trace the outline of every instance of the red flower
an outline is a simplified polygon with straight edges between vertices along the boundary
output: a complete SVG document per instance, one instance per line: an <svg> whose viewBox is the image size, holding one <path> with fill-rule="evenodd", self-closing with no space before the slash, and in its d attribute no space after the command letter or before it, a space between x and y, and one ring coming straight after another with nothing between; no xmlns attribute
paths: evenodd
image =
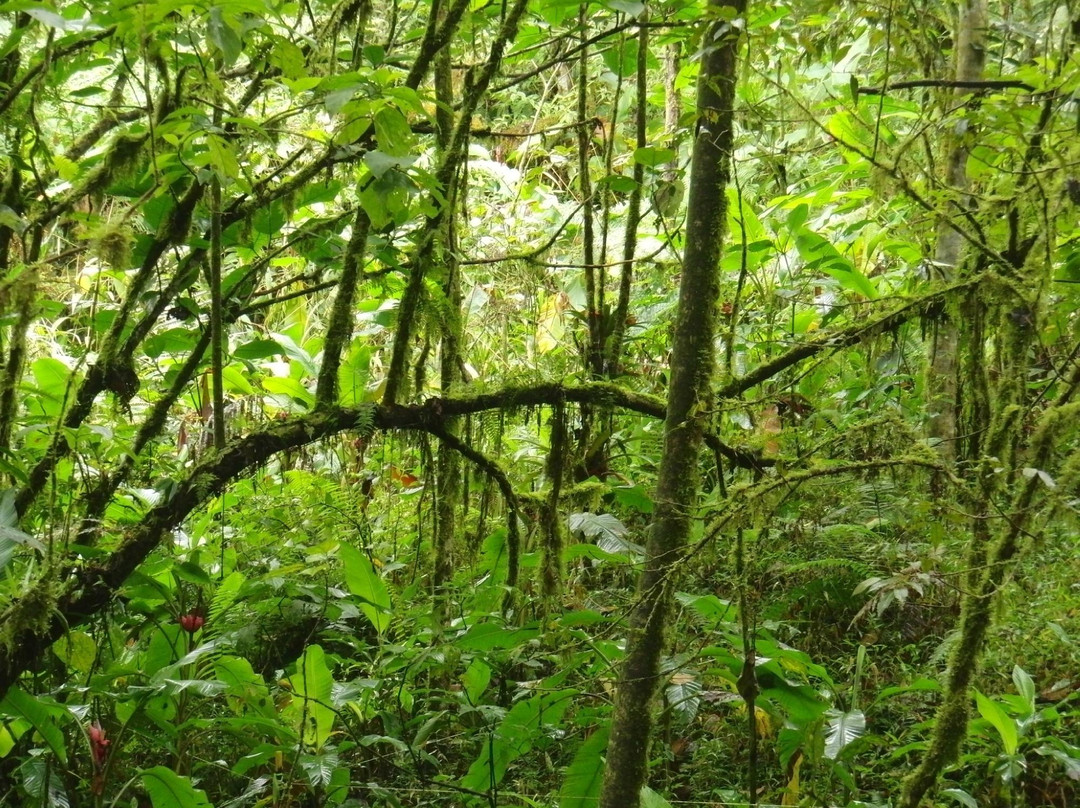
<svg viewBox="0 0 1080 808"><path fill-rule="evenodd" d="M205 620L204 616L196 612L180 615L179 622L183 630L191 634L193 634L204 626Z"/></svg>
<svg viewBox="0 0 1080 808"><path fill-rule="evenodd" d="M103 766L108 756L108 748L112 742L106 736L106 732L101 726L99 722L93 722L87 729L89 739L95 764L99 768Z"/></svg>

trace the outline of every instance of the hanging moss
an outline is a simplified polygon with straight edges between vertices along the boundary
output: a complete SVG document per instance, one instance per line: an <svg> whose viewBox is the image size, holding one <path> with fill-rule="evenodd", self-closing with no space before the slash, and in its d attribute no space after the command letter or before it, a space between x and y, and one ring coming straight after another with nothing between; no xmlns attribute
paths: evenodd
<svg viewBox="0 0 1080 808"><path fill-rule="evenodd" d="M92 250L99 261L114 269L123 270L129 268L135 238L130 228L122 223L110 223L93 235L91 239Z"/></svg>

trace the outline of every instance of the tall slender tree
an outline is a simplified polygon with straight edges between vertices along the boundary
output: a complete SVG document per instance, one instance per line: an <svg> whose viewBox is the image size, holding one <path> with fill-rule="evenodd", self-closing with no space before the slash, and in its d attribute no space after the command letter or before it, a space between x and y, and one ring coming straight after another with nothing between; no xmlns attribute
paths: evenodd
<svg viewBox="0 0 1080 808"><path fill-rule="evenodd" d="M937 323L934 333L928 380L928 431L931 438L937 440L940 454L947 462L957 458L957 426L961 406L958 382L958 359L960 336L956 313L944 317ZM960 116L950 134L944 181L946 191L953 196L948 209L939 220L934 266L942 281L951 282L958 276L964 253L964 239L957 225L969 203L970 180L968 176L968 164L973 130L965 125L966 119ZM960 7L956 31L955 82L973 84L982 78L985 59L987 9L985 0L965 0ZM957 86L950 96L961 108L972 93L968 87Z"/></svg>
<svg viewBox="0 0 1080 808"><path fill-rule="evenodd" d="M727 218L727 186L730 181L737 57L742 27L737 23L747 8L744 0L733 3L714 0L709 5L715 9L733 5L738 18L717 18L706 31L698 85L696 130L694 138L687 215L686 240L673 342L663 449L655 497L656 511L646 546L645 566L631 619L626 658L621 669L600 804L602 808L637 808L647 771L649 742L653 723L653 700L660 683L660 666L674 594L674 575L688 538L700 490L698 460L713 407L712 381L716 364L714 340L718 314L719 265Z"/></svg>

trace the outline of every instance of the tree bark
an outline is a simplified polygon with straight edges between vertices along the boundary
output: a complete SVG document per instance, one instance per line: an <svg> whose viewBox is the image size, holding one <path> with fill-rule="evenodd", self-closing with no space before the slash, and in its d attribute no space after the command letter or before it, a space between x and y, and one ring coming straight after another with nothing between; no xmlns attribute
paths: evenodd
<svg viewBox="0 0 1080 808"><path fill-rule="evenodd" d="M600 803L601 808L637 808L647 772L649 741L653 723L653 699L660 683L660 665L674 589L672 577L685 548L701 483L696 467L712 405L712 382L716 362L714 341L719 287L719 263L727 216L725 190L730 178L737 51L740 29L721 19L713 24L703 41L710 44L703 55L698 87L697 122L693 152L680 295L674 332L663 450L656 493L656 514L646 546L646 561L627 642L627 654L620 675ZM745 1L710 0L713 7L733 5L740 16L745 12Z"/></svg>
<svg viewBox="0 0 1080 808"><path fill-rule="evenodd" d="M944 461L951 462L957 458L957 429L960 407L958 378L959 331L955 317L946 315L938 324L934 340L927 384L928 436L938 441L938 449ZM934 263L937 275L948 284L956 279L963 254L963 236L954 226L953 219L965 205L970 187L967 166L970 149L970 137L965 128L958 125L951 137L952 141L947 160L945 184L957 200L950 211L940 218ZM956 82L953 97L958 102L973 91L967 85L980 81L985 61L985 42L987 19L986 0L965 0L959 12L956 42Z"/></svg>
<svg viewBox="0 0 1080 808"><path fill-rule="evenodd" d="M458 452L444 442L439 445L436 475L437 488L432 587L434 596L434 623L436 630L443 630L449 619L449 608L452 598L451 584L455 565L455 538L458 531L457 514L461 498L461 462ZM443 269L442 289L446 299L447 309L440 341L440 391L445 398L451 395L455 380L459 376L462 296L456 239L457 179L456 174L447 193L447 211L436 238L440 241L436 248L437 262ZM449 48L443 48L435 58L434 83L437 103L436 114L436 135L439 149L444 159L451 144L456 123L453 111L452 63ZM461 416L450 416L446 418L445 431L454 438L461 438ZM445 8L441 7L438 16L445 17Z"/></svg>

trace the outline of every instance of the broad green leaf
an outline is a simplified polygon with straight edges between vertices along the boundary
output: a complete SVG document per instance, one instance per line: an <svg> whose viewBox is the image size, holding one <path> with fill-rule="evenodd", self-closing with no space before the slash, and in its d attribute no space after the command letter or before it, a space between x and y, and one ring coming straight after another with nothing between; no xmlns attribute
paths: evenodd
<svg viewBox="0 0 1080 808"><path fill-rule="evenodd" d="M645 4L639 0L604 0L604 5L612 10L623 13L631 17L635 17L641 14L645 9Z"/></svg>
<svg viewBox="0 0 1080 808"><path fill-rule="evenodd" d="M327 785L325 801L326 805L338 805L343 803L348 796L349 788L351 780L349 767L339 766L333 772Z"/></svg>
<svg viewBox="0 0 1080 808"><path fill-rule="evenodd" d="M978 710L981 716L989 722L997 731L1002 740L1004 750L1007 755L1014 755L1018 747L1018 732L1015 720L1005 712L999 704L989 699L976 689L975 694Z"/></svg>
<svg viewBox="0 0 1080 808"><path fill-rule="evenodd" d="M223 178L235 179L239 176L240 168L236 157L229 145L221 138L215 135L208 135L207 140L211 166L216 169Z"/></svg>
<svg viewBox="0 0 1080 808"><path fill-rule="evenodd" d="M733 239L741 243L744 235L747 246L757 245L757 251L763 253L773 249L772 237L760 220L750 200L740 194L737 188L730 186L726 189L728 205L729 230Z"/></svg>
<svg viewBox="0 0 1080 808"><path fill-rule="evenodd" d="M289 708L296 719L302 721L301 734L304 742L319 750L324 746L331 734L336 714L332 706L332 691L334 683L322 648L318 645L310 645L297 663L298 672L288 678L295 697Z"/></svg>
<svg viewBox="0 0 1080 808"><path fill-rule="evenodd" d="M700 703L700 695L702 688L701 682L691 675L682 672L673 674L670 681L664 690L664 697L671 710L682 722L687 723L691 722L697 714Z"/></svg>
<svg viewBox="0 0 1080 808"><path fill-rule="evenodd" d="M362 52L364 57L373 67L377 67L385 61L386 53L385 48L379 45L368 45L363 47Z"/></svg>
<svg viewBox="0 0 1080 808"><path fill-rule="evenodd" d="M0 225L9 228L17 233L22 234L28 228L28 222L13 209L9 206L5 204L0 204Z"/></svg>
<svg viewBox="0 0 1080 808"><path fill-rule="evenodd" d="M316 788L324 788L330 784L332 778L340 763L340 759L337 753L333 751L327 751L317 754L301 754L298 761L301 768L307 776L310 784Z"/></svg>
<svg viewBox="0 0 1080 808"><path fill-rule="evenodd" d="M685 607L692 609L708 622L711 627L715 628L724 623L730 623L738 619L737 607L729 602L721 599L714 595L697 595L681 592L676 594L677 601Z"/></svg>
<svg viewBox="0 0 1080 808"><path fill-rule="evenodd" d="M346 584L350 592L362 600L360 607L379 633L384 632L389 625L391 604L390 598L385 584L375 569L371 560L350 544L342 543L339 547L339 556L343 564Z"/></svg>
<svg viewBox="0 0 1080 808"><path fill-rule="evenodd" d="M231 21L227 20L220 6L211 6L207 30L208 37L213 45L221 52L226 65L232 65L242 53L242 42L239 34L232 25Z"/></svg>
<svg viewBox="0 0 1080 808"><path fill-rule="evenodd" d="M612 191L620 193L630 193L638 187L638 183L630 177L616 174L613 174L604 178L597 182L597 186L603 185L607 185Z"/></svg>
<svg viewBox="0 0 1080 808"><path fill-rule="evenodd" d="M565 773L559 797L559 808L595 808L599 798L604 769L603 755L607 747L610 729L610 725L604 724L596 729L579 747Z"/></svg>
<svg viewBox="0 0 1080 808"><path fill-rule="evenodd" d="M839 252L833 244L819 234L806 229L801 229L795 233L796 246L808 269L818 270L836 279L844 289L860 294L869 299L877 298L877 292L871 281L855 267L853 263Z"/></svg>
<svg viewBox="0 0 1080 808"><path fill-rule="evenodd" d="M1056 759L1065 767L1065 773L1071 780L1080 781L1080 749L1064 742L1059 739L1052 739L1065 749L1060 749L1044 745L1035 750L1038 754Z"/></svg>
<svg viewBox="0 0 1080 808"><path fill-rule="evenodd" d="M361 204L371 221L373 228L378 229L383 227L391 221L391 215L384 195L379 192L374 183L368 183L361 191L359 195ZM376 175L381 178L383 174Z"/></svg>
<svg viewBox="0 0 1080 808"><path fill-rule="evenodd" d="M1013 665L1012 678L1017 690L1026 707L1023 717L1027 717L1033 714L1035 710L1036 689L1034 682L1029 674L1017 665Z"/></svg>
<svg viewBox="0 0 1080 808"><path fill-rule="evenodd" d="M626 485L613 487L611 491L616 502L625 507L633 508L641 513L648 514L652 513L654 509L654 504L646 489L639 485L633 486Z"/></svg>
<svg viewBox="0 0 1080 808"><path fill-rule="evenodd" d="M641 808L672 808L671 803L664 797L647 786L643 786L640 793L641 801Z"/></svg>
<svg viewBox="0 0 1080 808"><path fill-rule="evenodd" d="M158 669L149 680L154 684L158 685L168 680L176 680L184 677L186 673L185 668L206 656L215 656L218 652L218 647L221 642L220 638L202 643L184 655L174 662ZM182 630L179 625L175 624L167 628L177 630L171 633L178 634ZM178 646L174 643L166 650L171 654L175 648L184 646ZM161 633L159 637L164 638L168 635Z"/></svg>
<svg viewBox="0 0 1080 808"><path fill-rule="evenodd" d="M462 787L482 792L501 782L511 762L530 751L538 740L547 736L549 726L557 726L563 714L578 691L565 689L539 694L514 705L494 731L490 739L485 739L480 754L461 781Z"/></svg>
<svg viewBox="0 0 1080 808"><path fill-rule="evenodd" d="M10 689L0 705L0 713L22 717L29 722L61 763L66 763L67 759L64 734L61 728L61 720L71 718L70 713L64 708L36 697L15 686Z"/></svg>
<svg viewBox="0 0 1080 808"><path fill-rule="evenodd" d="M254 339L237 347L232 353L235 358L245 360L262 359L285 354L285 350L276 340L268 339Z"/></svg>
<svg viewBox="0 0 1080 808"><path fill-rule="evenodd" d="M872 134L859 119L847 111L842 111L830 117L827 123L827 128L830 134L839 141L842 145L868 153L872 150L873 144Z"/></svg>
<svg viewBox="0 0 1080 808"><path fill-rule="evenodd" d="M379 150L370 150L364 154L364 161L374 177L380 178L388 171L395 168L407 168L417 161L417 156L396 157Z"/></svg>
<svg viewBox="0 0 1080 808"><path fill-rule="evenodd" d="M312 90L316 87L323 81L322 77L314 76L303 76L293 79L284 77L283 81L293 94L296 95Z"/></svg>
<svg viewBox="0 0 1080 808"><path fill-rule="evenodd" d="M40 391L53 398L59 400L63 399L67 390L70 371L60 360L50 357L42 357L31 363L31 370Z"/></svg>
<svg viewBox="0 0 1080 808"><path fill-rule="evenodd" d="M41 756L28 758L18 769L22 786L30 800L30 804L45 806L49 808L70 808L70 801L64 781L56 765L51 761Z"/></svg>
<svg viewBox="0 0 1080 808"><path fill-rule="evenodd" d="M665 165L675 159L676 155L675 151L671 149L658 147L643 147L635 150L634 155L634 161L647 167L654 168Z"/></svg>
<svg viewBox="0 0 1080 808"><path fill-rule="evenodd" d="M948 788L941 791L942 795L949 797L967 808L979 808L978 802L967 792L958 788Z"/></svg>
<svg viewBox="0 0 1080 808"><path fill-rule="evenodd" d="M201 586L208 586L212 584L211 578L201 565L193 561L183 561L174 563L172 570L174 575L180 580L195 584Z"/></svg>
<svg viewBox="0 0 1080 808"><path fill-rule="evenodd" d="M269 393L286 397L294 403L308 409L312 408L315 403L315 398L300 381L289 377L267 377L262 380L262 387Z"/></svg>
<svg viewBox="0 0 1080 808"><path fill-rule="evenodd" d="M342 406L351 407L362 403L367 400L368 384L370 380L370 365L373 352L373 348L360 340L356 340L339 366L338 378L339 401Z"/></svg>
<svg viewBox="0 0 1080 808"><path fill-rule="evenodd" d="M284 333L271 333L272 337L281 347L286 356L300 364L307 375L314 377L318 375L318 368L310 353L298 344L292 337Z"/></svg>
<svg viewBox="0 0 1080 808"><path fill-rule="evenodd" d="M220 681L203 679L165 679L160 682L160 689L163 694L172 696L189 691L204 697L211 697L223 693L227 688L226 684Z"/></svg>
<svg viewBox="0 0 1080 808"><path fill-rule="evenodd" d="M613 514L596 514L584 512L569 515L568 525L571 532L580 533L589 539L593 539L598 547L608 553L615 554L644 555L644 547L627 539L628 528Z"/></svg>
<svg viewBox="0 0 1080 808"><path fill-rule="evenodd" d="M226 392L241 395L256 395L256 391L249 382L248 377L244 370L240 367L236 365L228 365L222 369L223 388Z"/></svg>
<svg viewBox="0 0 1080 808"><path fill-rule="evenodd" d="M143 345L143 351L149 358L158 358L162 353L175 354L185 354L193 348L199 339L195 331L184 328L172 328L153 335L146 340Z"/></svg>
<svg viewBox="0 0 1080 808"><path fill-rule="evenodd" d="M825 745L824 753L826 757L833 760L837 759L844 748L853 741L862 736L866 728L866 719L862 711L855 710L846 713L836 710L829 710L827 717Z"/></svg>
<svg viewBox="0 0 1080 808"><path fill-rule="evenodd" d="M233 709L242 714L245 705L268 719L276 719L277 714L274 703L262 676L254 672L249 661L241 657L223 656L214 660L214 669L216 678L225 685L227 693L234 698Z"/></svg>
<svg viewBox="0 0 1080 808"><path fill-rule="evenodd" d="M157 766L141 772L140 776L150 798L153 808L213 808L204 791L194 788L189 778L182 776L163 766Z"/></svg>
<svg viewBox="0 0 1080 808"><path fill-rule="evenodd" d="M413 135L407 120L397 108L392 106L384 106L374 115L374 123L379 150L384 153L396 157L403 157L409 154L413 144Z"/></svg>
<svg viewBox="0 0 1080 808"><path fill-rule="evenodd" d="M97 647L92 637L83 631L75 630L70 630L52 645L52 649L56 656L70 668L81 673L90 673L97 655Z"/></svg>
<svg viewBox="0 0 1080 808"><path fill-rule="evenodd" d="M463 688L470 705L478 704L492 677L492 670L481 658L474 658L463 675Z"/></svg>
<svg viewBox="0 0 1080 808"><path fill-rule="evenodd" d="M306 58L304 52L298 45L283 37L272 37L273 45L269 54L270 63L278 67L281 71L284 81L307 82L312 78L305 75L306 68L305 64ZM317 85L321 78L315 76L314 80Z"/></svg>
<svg viewBox="0 0 1080 808"><path fill-rule="evenodd" d="M418 749L425 745L437 728L445 722L448 711L444 710L440 710L430 717L417 731L412 741L412 748Z"/></svg>
<svg viewBox="0 0 1080 808"><path fill-rule="evenodd" d="M29 727L28 723L23 720L15 720L6 722L6 725L0 725L0 758L6 757L13 750L18 739Z"/></svg>
<svg viewBox="0 0 1080 808"><path fill-rule="evenodd" d="M760 694L761 698L768 700L783 709L794 724L802 726L815 721L828 709L829 705L817 691L807 686L791 685L785 682L777 681L773 685L762 689Z"/></svg>
<svg viewBox="0 0 1080 808"><path fill-rule="evenodd" d="M324 104L328 112L332 115L336 115L341 113L358 92L363 90L362 86L354 82L350 82L342 86L337 86L327 92L324 100Z"/></svg>

